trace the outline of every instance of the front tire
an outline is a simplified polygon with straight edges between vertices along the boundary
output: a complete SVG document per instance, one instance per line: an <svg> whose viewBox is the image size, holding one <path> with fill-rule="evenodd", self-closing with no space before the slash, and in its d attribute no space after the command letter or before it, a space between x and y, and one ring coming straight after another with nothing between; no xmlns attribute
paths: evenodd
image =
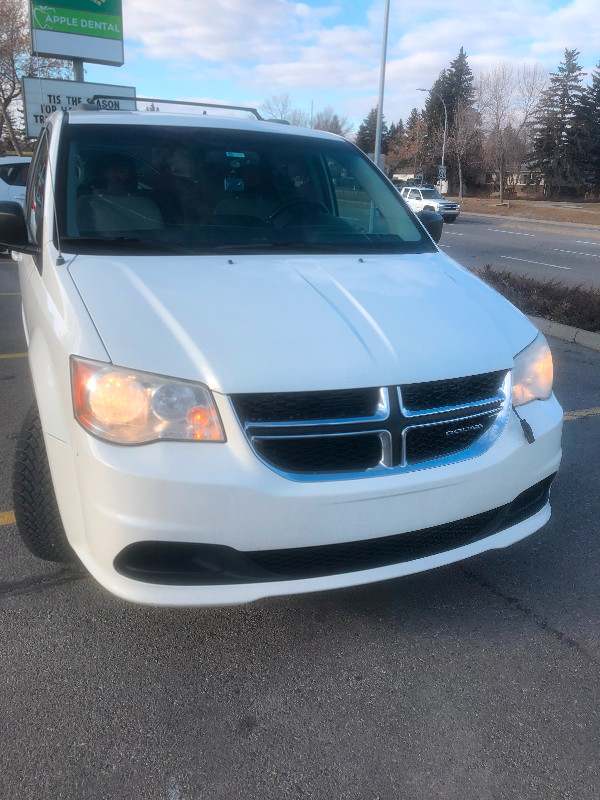
<svg viewBox="0 0 600 800"><path fill-rule="evenodd" d="M52 481L38 409L34 406L29 410L23 424L18 440L13 469L13 505L17 527L24 544L32 554L41 559L61 563L75 563L77 559L67 540L60 516Z"/></svg>

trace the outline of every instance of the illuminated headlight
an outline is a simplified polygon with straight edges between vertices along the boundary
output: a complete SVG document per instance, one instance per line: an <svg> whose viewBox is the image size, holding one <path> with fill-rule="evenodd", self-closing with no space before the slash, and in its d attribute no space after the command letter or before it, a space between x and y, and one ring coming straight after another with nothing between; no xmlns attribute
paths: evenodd
<svg viewBox="0 0 600 800"><path fill-rule="evenodd" d="M75 417L83 427L98 437L120 444L142 444L162 439L200 441L225 442L225 434L210 391L200 384L172 379L148 373L128 370L109 364L71 357L71 370L73 401Z"/></svg>
<svg viewBox="0 0 600 800"><path fill-rule="evenodd" d="M515 357L513 372L513 389L512 402L513 406L520 406L537 399L544 400L549 398L552 394L553 376L553 365L551 353L545 338L541 333L535 340Z"/></svg>

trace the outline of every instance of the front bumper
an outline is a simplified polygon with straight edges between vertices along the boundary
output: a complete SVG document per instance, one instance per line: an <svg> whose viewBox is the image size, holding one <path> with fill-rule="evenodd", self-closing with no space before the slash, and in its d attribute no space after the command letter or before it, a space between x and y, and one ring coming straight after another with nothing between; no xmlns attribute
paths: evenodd
<svg viewBox="0 0 600 800"><path fill-rule="evenodd" d="M141 542L181 543L223 546L244 553L314 547L379 539L439 526L508 505L525 490L556 472L559 464L562 412L555 398L518 409L534 430L535 442L529 446L514 413L497 442L484 455L460 463L399 475L369 477L340 481L294 482L281 477L260 462L250 449L225 397L217 400L229 438L227 444L161 442L139 447L119 447L94 439L74 423L74 447L50 438L47 445L59 506L69 540L86 568L108 590L129 601L169 606L206 606L244 603L270 596L294 594L368 583L414 573L457 561L493 548L504 547L534 532L550 518L549 503L527 518L489 536L436 553L384 566L281 580L173 585L133 579L116 570L115 561L124 550Z"/></svg>

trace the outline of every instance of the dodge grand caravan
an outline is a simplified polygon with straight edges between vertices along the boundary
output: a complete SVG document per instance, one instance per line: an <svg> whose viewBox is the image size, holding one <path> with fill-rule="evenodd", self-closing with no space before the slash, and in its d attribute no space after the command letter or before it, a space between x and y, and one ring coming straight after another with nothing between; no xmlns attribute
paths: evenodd
<svg viewBox="0 0 600 800"><path fill-rule="evenodd" d="M228 117L76 110L53 114L42 131L29 174L25 211L15 202L0 205L0 238L18 263L24 324L35 397L19 440L14 469L14 506L19 532L30 550L42 559L80 561L106 589L129 601L177 606L222 605L385 580L433 568L516 542L540 528L550 517L549 488L559 465L562 412L552 392L552 358L545 339L517 309L437 249L442 220L430 211L416 217L382 173L351 143L327 133Z"/></svg>

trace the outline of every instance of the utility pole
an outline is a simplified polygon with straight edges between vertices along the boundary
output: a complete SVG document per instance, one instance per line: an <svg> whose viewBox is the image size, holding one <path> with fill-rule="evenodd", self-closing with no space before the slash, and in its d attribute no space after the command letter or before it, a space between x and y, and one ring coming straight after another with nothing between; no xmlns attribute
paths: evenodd
<svg viewBox="0 0 600 800"><path fill-rule="evenodd" d="M388 30L389 10L390 0L386 0L384 19L384 26L379 87L379 95L377 111L374 156L374 162L379 167L379 159L381 151L382 124L383 112L383 104L385 76Z"/></svg>

